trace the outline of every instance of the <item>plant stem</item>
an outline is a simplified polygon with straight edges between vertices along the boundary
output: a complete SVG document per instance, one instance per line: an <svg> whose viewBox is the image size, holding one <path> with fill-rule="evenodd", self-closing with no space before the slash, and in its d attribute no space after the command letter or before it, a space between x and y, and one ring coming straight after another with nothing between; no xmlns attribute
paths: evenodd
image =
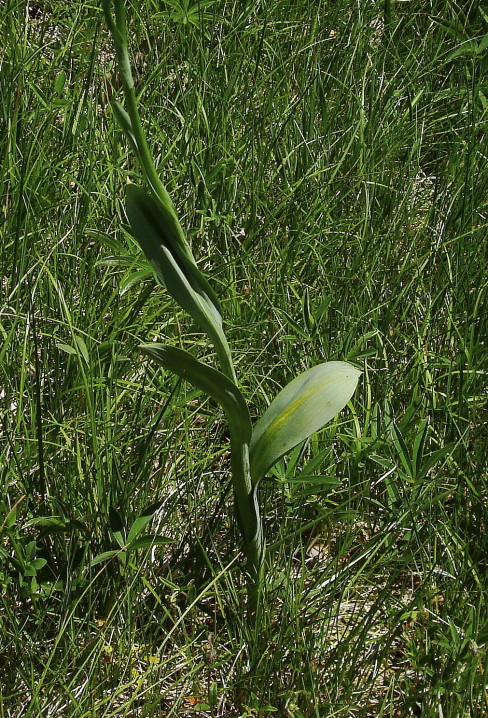
<svg viewBox="0 0 488 718"><path fill-rule="evenodd" d="M169 225L168 230L194 262L192 251L186 240L184 232L179 221L171 199L156 170L141 122L138 109L128 50L126 18L124 0L114 0L115 16L115 23L111 11L111 0L102 0L102 5L107 25L113 38L117 62L122 83L127 111L130 122L130 131L135 144L134 148L149 185L156 198L160 200L160 210L163 214L165 222ZM230 349L223 333L214 331L212 327L208 327L207 332L217 352L223 371L232 382L237 385L237 379L231 357Z"/></svg>
<svg viewBox="0 0 488 718"><path fill-rule="evenodd" d="M241 441L231 426L231 466L235 509L237 521L244 541L244 545L247 561L248 601L249 616L255 615L257 611L260 591L265 547L260 514L256 491L251 481L248 444Z"/></svg>
<svg viewBox="0 0 488 718"><path fill-rule="evenodd" d="M101 0L107 25L113 38L117 62L122 83L127 111L130 119L132 132L135 140L138 152L138 157L151 189L156 197L160 199L166 220L171 224L171 229L178 237L181 242L186 245L186 239L170 197L156 170L141 122L140 118L128 51L125 7L123 0L114 0L115 12L115 23L112 16L110 0Z"/></svg>

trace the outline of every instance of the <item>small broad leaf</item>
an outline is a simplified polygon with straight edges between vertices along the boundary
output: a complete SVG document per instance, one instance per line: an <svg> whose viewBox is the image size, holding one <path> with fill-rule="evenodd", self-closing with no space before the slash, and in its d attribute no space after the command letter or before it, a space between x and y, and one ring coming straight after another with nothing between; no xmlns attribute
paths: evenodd
<svg viewBox="0 0 488 718"><path fill-rule="evenodd" d="M62 70L57 76L54 85L54 89L57 94L61 96L63 95L63 93L66 81L66 73Z"/></svg>
<svg viewBox="0 0 488 718"><path fill-rule="evenodd" d="M57 342L56 345L57 348L64 352L72 355L76 355L77 353L76 349L73 347L69 345L62 342Z"/></svg>
<svg viewBox="0 0 488 718"><path fill-rule="evenodd" d="M2 528L9 529L13 527L17 519L17 505L14 505L14 506L8 513L6 517L3 522Z"/></svg>
<svg viewBox="0 0 488 718"><path fill-rule="evenodd" d="M43 558L36 558L38 559L34 559L31 563L31 565L36 571L41 569L42 568L47 564L47 560Z"/></svg>
<svg viewBox="0 0 488 718"><path fill-rule="evenodd" d="M113 550L107 551L99 554L90 561L89 566L93 567L103 562L111 559L120 554L120 550Z"/></svg>
<svg viewBox="0 0 488 718"><path fill-rule="evenodd" d="M293 380L276 396L262 417L254 426L250 448L251 475L254 482L259 481L268 469L282 456L319 429L342 410L354 393L361 372L350 364L343 362L327 362L309 369Z"/></svg>
<svg viewBox="0 0 488 718"><path fill-rule="evenodd" d="M90 362L89 356L88 349L85 342L81 336L74 335L73 339L78 348L81 355L88 366L89 366Z"/></svg>
<svg viewBox="0 0 488 718"><path fill-rule="evenodd" d="M149 534L138 538L128 544L127 551L150 547L160 545L167 545L175 542L174 540L160 535Z"/></svg>
<svg viewBox="0 0 488 718"><path fill-rule="evenodd" d="M127 538L127 543L130 544L141 532L151 520L155 514L161 507L163 502L159 501L146 507L135 520L130 528Z"/></svg>
<svg viewBox="0 0 488 718"><path fill-rule="evenodd" d="M73 338L76 347L60 342L56 343L57 348L69 354L82 356L87 365L90 363L88 350L86 344L83 339L79 336L74 335Z"/></svg>
<svg viewBox="0 0 488 718"><path fill-rule="evenodd" d="M121 295L125 294L128 290L141 283L153 277L151 270L144 268L131 272L127 275L123 279L120 284L119 290Z"/></svg>

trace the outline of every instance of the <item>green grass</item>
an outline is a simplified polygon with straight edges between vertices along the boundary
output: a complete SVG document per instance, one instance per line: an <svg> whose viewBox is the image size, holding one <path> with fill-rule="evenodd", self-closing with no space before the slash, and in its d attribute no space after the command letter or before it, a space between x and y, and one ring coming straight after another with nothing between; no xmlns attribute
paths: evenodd
<svg viewBox="0 0 488 718"><path fill-rule="evenodd" d="M127 174L139 170L113 119L109 99L121 96L110 42L98 3L6 0L0 8L0 269L0 717L219 716L328 716L483 716L487 711L488 622L486 545L488 484L486 468L487 267L486 51L475 52L488 26L476 2L346 3L273 0L207 4L198 14L163 16L170 4L146 0L128 11L141 116L155 159L200 263L221 299L237 370L255 418L282 386L307 367L331 359L351 361L364 370L361 386L342 415L276 467L261 488L268 542L263 624L253 634L243 618L245 589L231 516L228 443L224 418L213 403L145 360L136 348L141 341L164 340L189 348L201 338L159 286L123 230L122 202ZM128 527L153 502L162 502L146 531L171 538L173 543L132 553L124 568L118 559L90 566L96 555L116 548L117 514Z"/></svg>

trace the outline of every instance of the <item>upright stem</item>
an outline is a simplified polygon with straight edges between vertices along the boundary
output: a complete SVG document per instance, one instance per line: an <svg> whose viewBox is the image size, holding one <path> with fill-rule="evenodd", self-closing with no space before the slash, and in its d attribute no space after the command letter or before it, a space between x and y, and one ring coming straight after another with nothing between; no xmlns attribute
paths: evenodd
<svg viewBox="0 0 488 718"><path fill-rule="evenodd" d="M111 11L111 0L102 0L102 5L106 21L113 38L117 62L122 83L127 111L130 119L132 132L136 143L140 162L153 193L160 199L165 210L166 219L171 223L172 229L186 246L186 240L170 197L156 170L141 122L138 109L128 50L125 6L123 0L114 0L115 12L115 23Z"/></svg>
<svg viewBox="0 0 488 718"><path fill-rule="evenodd" d="M244 541L244 547L247 559L248 605L249 617L255 616L258 608L260 590L262 581L263 562L265 547L260 512L255 488L252 484L251 480L249 462L249 445L241 440L239 431L235 432L231 425L231 466L236 519Z"/></svg>

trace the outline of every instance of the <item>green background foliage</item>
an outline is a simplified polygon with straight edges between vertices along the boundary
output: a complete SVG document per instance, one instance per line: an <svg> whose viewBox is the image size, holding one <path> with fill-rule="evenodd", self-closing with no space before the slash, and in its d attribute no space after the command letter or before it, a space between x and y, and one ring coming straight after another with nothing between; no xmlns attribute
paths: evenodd
<svg viewBox="0 0 488 718"><path fill-rule="evenodd" d="M323 361L346 360L363 368L362 382L347 410L275 467L260 486L269 545L262 626L252 636L242 617L244 587L235 554L236 528L230 520L229 441L223 414L200 393L147 361L138 348L141 339L164 341L198 352L200 360L213 363L197 327L173 306L123 226L126 174L140 184L139 170L113 116L110 100L122 98L110 40L97 2L4 0L0 8L0 335L0 716L260 716L272 711L283 716L471 716L486 713L487 654L486 302L487 125L486 46L487 20L478 3L428 0L407 3L286 0L190 3L153 0L128 4L131 56L144 131L198 263L218 295L244 396L255 420L284 385L302 371Z"/></svg>

